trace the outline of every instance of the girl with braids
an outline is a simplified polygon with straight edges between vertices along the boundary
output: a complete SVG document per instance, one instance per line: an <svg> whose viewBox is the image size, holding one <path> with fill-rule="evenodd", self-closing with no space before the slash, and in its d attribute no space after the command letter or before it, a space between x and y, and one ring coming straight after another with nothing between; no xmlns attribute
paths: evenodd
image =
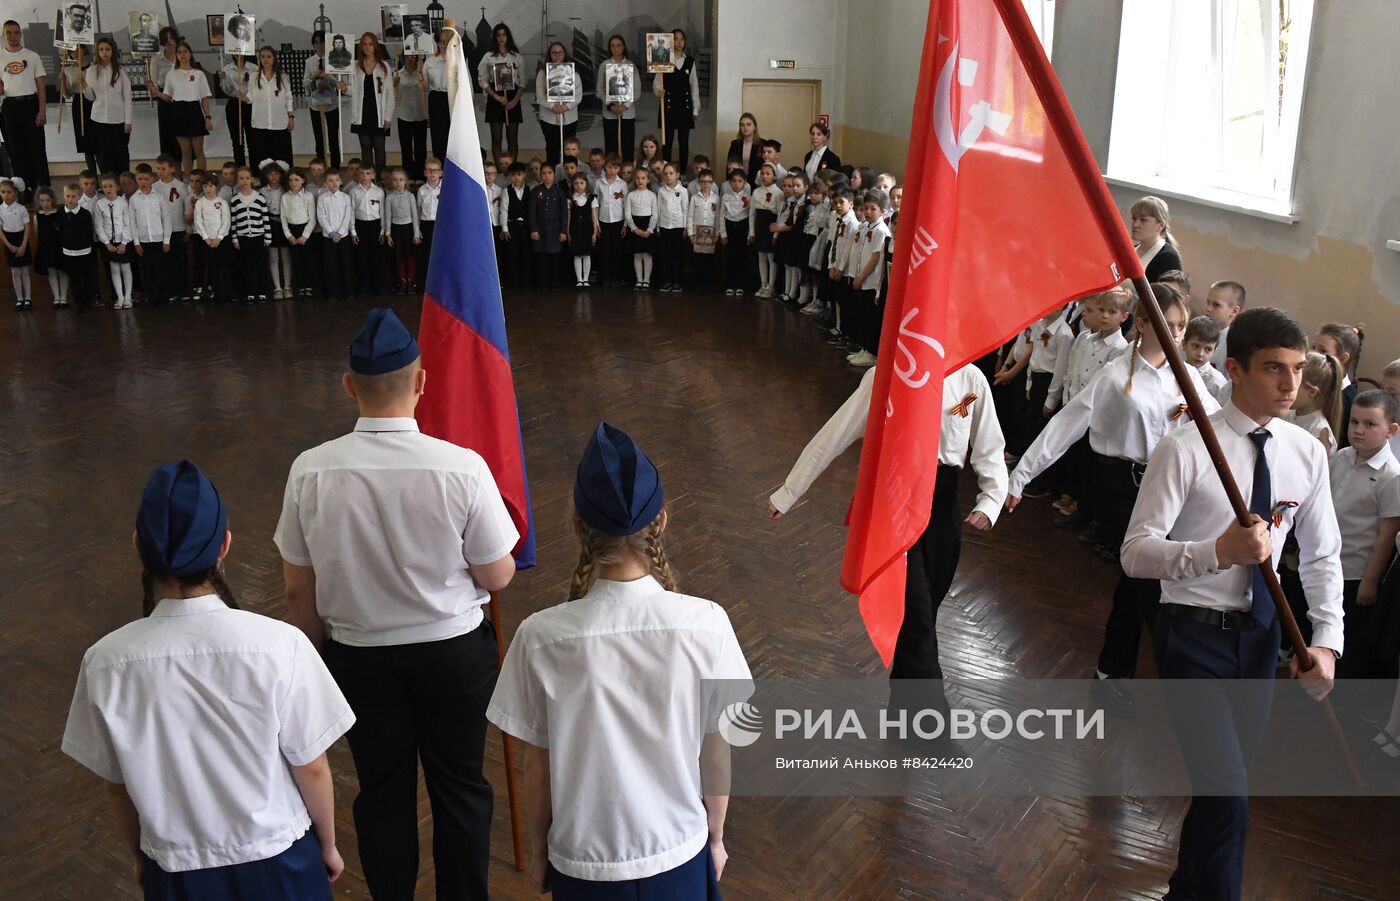
<svg viewBox="0 0 1400 901"><path fill-rule="evenodd" d="M663 541L668 522L661 482L655 466L623 431L601 422L585 448L574 485L574 529L582 547L567 602L532 615L520 625L503 663L486 718L527 744L525 765L530 879L542 889L552 888L555 900L601 897L715 899L727 856L722 837L729 797L701 778L728 765L728 750L713 721L726 705L746 699L753 690L749 670L725 610L714 602L677 593Z"/></svg>
<svg viewBox="0 0 1400 901"><path fill-rule="evenodd" d="M1010 478L1006 510L1015 510L1028 482L1059 458L1087 432L1093 456L1094 510L1100 526L1099 555L1116 563L1148 459L1159 440L1173 429L1189 422L1183 392L1166 361L1166 355L1151 324L1141 299L1136 308L1136 338L1129 351L1102 368L1081 391L1053 417L1018 462ZM1119 576L1096 673L1111 703L1130 708L1131 697L1118 680L1135 676L1139 637L1145 623L1150 630L1160 598L1159 582ZM1168 285L1155 284L1151 287L1165 318L1174 343L1179 344L1191 314L1181 293ZM1190 379L1208 415L1220 409L1194 367L1187 367Z"/></svg>
<svg viewBox="0 0 1400 901"><path fill-rule="evenodd" d="M1330 355L1340 362L1343 374L1341 384L1342 405L1340 420L1343 427L1338 435L1340 447L1344 448L1350 445L1346 424L1349 423L1351 407L1357 392L1355 383L1364 336L1363 327L1334 322L1323 325L1313 343L1313 351Z"/></svg>
<svg viewBox="0 0 1400 901"><path fill-rule="evenodd" d="M1298 391L1293 402L1294 423L1320 440L1329 455L1339 449L1338 440L1345 430L1341 421L1343 367L1336 357L1330 354L1313 351L1307 354Z"/></svg>
<svg viewBox="0 0 1400 901"><path fill-rule="evenodd" d="M344 865L336 849L332 777L325 752L354 722L355 716L309 640L294 626L238 608L221 567L231 543L225 507L212 483L187 459L157 468L144 490L132 540L143 566L144 617L102 638L83 658L62 747L64 752L105 780L108 805L134 863L134 874L148 899L193 898L327 899Z"/></svg>
<svg viewBox="0 0 1400 901"><path fill-rule="evenodd" d="M1170 231L1171 219L1166 201L1154 196L1146 196L1135 202L1130 210L1131 234L1149 282L1154 282L1164 273L1182 268L1178 242Z"/></svg>

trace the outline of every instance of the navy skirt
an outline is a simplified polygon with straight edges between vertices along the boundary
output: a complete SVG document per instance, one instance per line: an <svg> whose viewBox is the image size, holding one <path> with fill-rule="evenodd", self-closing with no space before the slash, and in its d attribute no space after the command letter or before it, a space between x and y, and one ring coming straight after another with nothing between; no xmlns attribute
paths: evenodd
<svg viewBox="0 0 1400 901"><path fill-rule="evenodd" d="M145 901L330 901L332 894L319 843L311 829L283 852L271 858L228 866L171 873L164 872L150 857L145 857L142 878Z"/></svg>
<svg viewBox="0 0 1400 901"><path fill-rule="evenodd" d="M669 870L647 878L619 881L590 881L563 875L551 867L552 897L557 901L658 901L720 901L721 897L708 844L690 861Z"/></svg>
<svg viewBox="0 0 1400 901"><path fill-rule="evenodd" d="M774 235L768 228L777 222L777 212L765 210L757 210L754 214L754 221L755 237L754 246L758 252L772 252L774 244Z"/></svg>

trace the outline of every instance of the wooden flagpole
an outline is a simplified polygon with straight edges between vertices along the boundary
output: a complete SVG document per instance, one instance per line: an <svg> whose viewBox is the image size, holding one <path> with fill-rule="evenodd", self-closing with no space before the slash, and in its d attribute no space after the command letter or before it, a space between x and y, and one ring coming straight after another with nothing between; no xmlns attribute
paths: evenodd
<svg viewBox="0 0 1400 901"><path fill-rule="evenodd" d="M1075 121L1067 99L1050 72L1050 66L1018 0L995 0L1003 21L1046 110L1051 127L1064 148L1083 193L1103 231L1118 248L1121 256L1126 253L1136 262L1120 218L1082 134L1072 125ZM1130 277L1178 384L1239 525L1246 528L1252 524L1251 513L1228 466L1216 434L1140 264ZM1303 651L1307 646L1270 561L1256 565L1262 573L1284 631L1294 646L1300 671L1309 672L1315 664ZM1319 703L1356 788L1364 787L1362 777L1330 702L1324 697Z"/></svg>
<svg viewBox="0 0 1400 901"><path fill-rule="evenodd" d="M519 786L514 763L515 759L514 738L502 730L502 736L515 865L517 872L525 872L525 848ZM450 110L455 108L456 93L462 86L458 83L456 60L461 53L460 38L455 27L455 19L447 18L442 27L452 33L448 45L449 54L445 58ZM500 618L498 594L492 592L489 613L496 636L498 659L503 661L505 648Z"/></svg>

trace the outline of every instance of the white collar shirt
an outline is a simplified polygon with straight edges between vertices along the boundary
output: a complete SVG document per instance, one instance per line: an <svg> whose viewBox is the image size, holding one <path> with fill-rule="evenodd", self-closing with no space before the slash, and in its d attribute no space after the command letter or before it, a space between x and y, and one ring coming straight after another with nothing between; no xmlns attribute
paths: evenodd
<svg viewBox="0 0 1400 901"><path fill-rule="evenodd" d="M731 222L747 222L749 218L750 193L747 185L740 191L733 191L721 192L720 203L724 220Z"/></svg>
<svg viewBox="0 0 1400 901"><path fill-rule="evenodd" d="M1251 606L1251 566L1221 567L1216 556L1216 539L1236 519L1195 424L1187 424L1168 435L1158 444L1146 469L1121 552L1121 563L1127 576L1162 580L1162 602L1229 611L1248 611ZM1343 652L1341 540L1331 496L1326 453L1317 440L1291 423L1275 418L1263 426L1272 434L1265 446L1278 518L1272 532L1272 566L1276 568L1290 532L1298 538L1300 574L1313 628L1312 646ZM1232 403L1210 417L1225 459L1246 503L1250 504L1258 449L1249 435L1259 426Z"/></svg>
<svg viewBox="0 0 1400 901"><path fill-rule="evenodd" d="M682 184L678 183L674 186L660 185L656 195L658 204L657 219L657 227L661 229L678 229L684 227L690 195Z"/></svg>
<svg viewBox="0 0 1400 901"><path fill-rule="evenodd" d="M212 868L265 859L281 853L309 829L311 820L288 765L304 766L314 761L355 723L354 714L308 638L292 625L254 613L228 608L215 594L191 598L161 600L149 617L132 622L101 639L84 655L62 743L63 752L108 782L123 784L140 817L140 848L167 873Z"/></svg>
<svg viewBox="0 0 1400 901"><path fill-rule="evenodd" d="M983 373L975 365L968 365L946 376L943 387L943 409L938 461L940 465L963 467L970 462L978 480L979 492L973 509L995 523L1007 495L1007 471L1004 458L1005 442L992 400L991 389ZM809 442L800 455L781 488L769 498L775 508L784 514L793 507L822 473L856 441L863 437L873 393L875 369L866 371L855 391Z"/></svg>
<svg viewBox="0 0 1400 901"><path fill-rule="evenodd" d="M1328 419L1319 409L1312 412L1291 417L1294 424L1306 431L1324 445L1324 449L1329 455L1337 449L1337 442Z"/></svg>
<svg viewBox="0 0 1400 901"><path fill-rule="evenodd" d="M251 101L251 123L254 128L269 130L286 130L294 111L294 99L290 80L284 73L276 79L268 79L260 71L251 78L245 91ZM252 161L259 166L262 160ZM280 161L291 164L292 160Z"/></svg>
<svg viewBox="0 0 1400 901"><path fill-rule="evenodd" d="M1342 542L1341 565L1343 580L1360 580L1364 578L1379 531L1379 519L1400 517L1400 466L1388 445L1384 446L1367 461L1358 461L1355 447L1351 446L1335 452L1329 459L1331 492Z"/></svg>
<svg viewBox="0 0 1400 901"><path fill-rule="evenodd" d="M1094 375L1114 359L1128 350L1128 344L1120 329L1115 329L1106 337L1088 330L1081 331L1071 346L1062 392L1062 401L1067 403L1088 386Z"/></svg>
<svg viewBox="0 0 1400 901"><path fill-rule="evenodd" d="M124 245L132 240L128 202L120 195L113 201L102 195L97 201L93 213L95 234L98 242L103 244ZM120 262L130 262L119 257Z"/></svg>
<svg viewBox="0 0 1400 901"><path fill-rule="evenodd" d="M1069 351L1074 338L1073 332L1060 314L1056 313L1051 317L1044 317L1030 328L1033 340L1028 368L1032 372L1045 372L1054 373L1061 368L1061 360L1067 360Z"/></svg>
<svg viewBox="0 0 1400 901"><path fill-rule="evenodd" d="M419 215L421 220L430 221L436 221L437 213L440 200L441 184L433 185L426 182L418 188L417 194L419 205Z"/></svg>
<svg viewBox="0 0 1400 901"><path fill-rule="evenodd" d="M562 873L580 879L613 881L645 878L675 868L701 852L709 838L698 759L705 734L716 731L723 707L752 695L752 677L726 612L717 603L664 590L653 577L626 582L599 580L582 598L537 612L522 622L509 647L486 716L504 731L550 752L551 819L548 842L550 862Z"/></svg>
<svg viewBox="0 0 1400 901"><path fill-rule="evenodd" d="M12 203L0 203L0 230L12 233L24 231L30 219L28 209L21 203L16 202Z"/></svg>
<svg viewBox="0 0 1400 901"><path fill-rule="evenodd" d="M132 103L130 81L124 72L118 72L116 83L112 83L110 69L91 66L85 72L84 96L91 104L91 120L105 124L121 124L130 125L132 121Z"/></svg>
<svg viewBox="0 0 1400 901"><path fill-rule="evenodd" d="M152 189L153 193L159 196L169 211L171 228L175 232L183 232L187 230L184 214L186 206L186 199L190 193L187 186L182 180L173 177L168 181L155 180Z"/></svg>
<svg viewBox="0 0 1400 901"><path fill-rule="evenodd" d="M374 221L382 219L385 196L383 189L378 184L372 184L367 188L358 183L351 187L349 194L353 206L354 218L358 221Z"/></svg>
<svg viewBox="0 0 1400 901"><path fill-rule="evenodd" d="M697 227L703 226L712 228L716 226L719 206L718 195L712 187L709 195L697 194L691 198L687 216L687 233L693 236Z"/></svg>
<svg viewBox="0 0 1400 901"><path fill-rule="evenodd" d="M1139 357L1134 364L1130 354L1119 357L1092 379L1089 386L1053 416L1022 456L1011 476L1010 493L1020 498L1027 484L1067 452L1087 431L1092 449L1101 455L1145 464L1164 435L1190 421L1181 411L1185 398L1167 362L1155 370ZM1208 415L1220 409L1205 389L1193 367L1186 367ZM1126 390L1130 369L1132 380L1132 392Z"/></svg>
<svg viewBox="0 0 1400 901"><path fill-rule="evenodd" d="M1222 374L1226 374L1228 381L1228 371L1226 367L1227 351L1227 337L1230 326L1223 326L1221 329L1215 352L1213 354L1210 361L1213 366L1217 368Z"/></svg>
<svg viewBox="0 0 1400 901"><path fill-rule="evenodd" d="M506 558L520 538L485 461L473 451L421 434L413 418L361 418L353 432L302 453L292 465L274 541L287 563L315 568L317 609L335 642L359 646L380 646L445 640L478 628L489 593L474 582L469 568Z"/></svg>
<svg viewBox="0 0 1400 901"><path fill-rule="evenodd" d="M316 203L316 220L318 230L327 238L348 236L353 227L353 205L349 196L341 190L330 191L328 188L318 195Z"/></svg>
<svg viewBox="0 0 1400 901"><path fill-rule="evenodd" d="M154 243L169 244L173 226L171 208L154 187L148 192L138 190L128 201L134 240L139 243Z"/></svg>

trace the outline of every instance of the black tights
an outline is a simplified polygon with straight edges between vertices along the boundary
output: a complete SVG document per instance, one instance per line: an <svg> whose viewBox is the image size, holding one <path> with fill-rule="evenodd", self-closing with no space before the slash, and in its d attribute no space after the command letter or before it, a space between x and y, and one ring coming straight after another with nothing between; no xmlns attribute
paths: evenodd
<svg viewBox="0 0 1400 901"><path fill-rule="evenodd" d="M508 123L495 122L489 123L491 138L492 160L496 161L500 160L502 149L502 135L504 130L505 145L513 160L518 159L519 155L518 137L519 121L512 121ZM519 107L508 112L519 115Z"/></svg>
<svg viewBox="0 0 1400 901"><path fill-rule="evenodd" d="M360 153L362 162L367 165L373 164L379 179L383 179L385 175L386 160L385 138L384 134L369 134L359 133Z"/></svg>

